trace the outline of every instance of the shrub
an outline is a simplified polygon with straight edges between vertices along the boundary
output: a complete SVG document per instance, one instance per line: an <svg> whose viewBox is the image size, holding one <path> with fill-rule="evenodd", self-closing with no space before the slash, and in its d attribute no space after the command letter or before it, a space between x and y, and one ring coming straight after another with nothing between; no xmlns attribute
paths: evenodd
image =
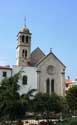
<svg viewBox="0 0 77 125"><path fill-rule="evenodd" d="M20 119L19 122L18 120L16 125L23 125L23 123Z"/></svg>
<svg viewBox="0 0 77 125"><path fill-rule="evenodd" d="M42 122L41 121L39 125L54 125L52 121L48 121L48 123L43 121Z"/></svg>
<svg viewBox="0 0 77 125"><path fill-rule="evenodd" d="M77 125L77 118L72 118L70 122L69 121L69 125Z"/></svg>

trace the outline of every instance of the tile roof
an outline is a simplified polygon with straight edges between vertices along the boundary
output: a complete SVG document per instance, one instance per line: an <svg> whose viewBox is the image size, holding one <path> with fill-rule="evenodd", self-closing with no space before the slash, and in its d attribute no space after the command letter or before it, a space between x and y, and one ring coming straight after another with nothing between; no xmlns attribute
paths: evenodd
<svg viewBox="0 0 77 125"><path fill-rule="evenodd" d="M31 54L30 61L31 65L33 65L33 66L38 63L41 59L45 57L45 55L40 48L37 47Z"/></svg>
<svg viewBox="0 0 77 125"><path fill-rule="evenodd" d="M71 84L72 82L73 81L69 79L65 79L65 84Z"/></svg>
<svg viewBox="0 0 77 125"><path fill-rule="evenodd" d="M9 66L0 66L0 69L12 70L13 69Z"/></svg>

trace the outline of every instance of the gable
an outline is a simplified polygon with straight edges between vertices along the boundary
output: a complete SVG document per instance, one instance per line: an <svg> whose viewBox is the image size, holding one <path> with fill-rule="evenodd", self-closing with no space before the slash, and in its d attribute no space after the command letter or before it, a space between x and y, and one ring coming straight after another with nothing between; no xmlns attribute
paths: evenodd
<svg viewBox="0 0 77 125"><path fill-rule="evenodd" d="M65 68L66 67L55 55L55 53L54 55L51 51L50 53L37 63L37 67L38 66L42 65L47 62L48 64L49 62L55 65L59 65Z"/></svg>

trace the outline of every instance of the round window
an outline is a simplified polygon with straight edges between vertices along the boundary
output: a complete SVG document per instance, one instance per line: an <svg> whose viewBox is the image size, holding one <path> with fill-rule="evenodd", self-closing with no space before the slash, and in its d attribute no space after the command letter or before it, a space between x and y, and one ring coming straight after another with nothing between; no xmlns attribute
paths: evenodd
<svg viewBox="0 0 77 125"><path fill-rule="evenodd" d="M51 75L55 73L55 67L51 65L50 64L47 68L47 73Z"/></svg>

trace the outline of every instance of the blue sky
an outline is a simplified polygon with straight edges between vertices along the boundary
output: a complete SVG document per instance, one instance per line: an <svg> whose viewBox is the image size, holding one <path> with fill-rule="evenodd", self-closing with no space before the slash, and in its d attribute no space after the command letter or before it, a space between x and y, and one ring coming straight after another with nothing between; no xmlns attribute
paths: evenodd
<svg viewBox="0 0 77 125"><path fill-rule="evenodd" d="M9 0L5 1L6 0L0 0L0 65L5 65L9 64L11 65L15 65L16 61L16 36L21 27L24 23L24 16L26 16L26 24L27 26L30 30L32 34L32 50L36 48L38 45L46 54L48 53L50 48L52 48L52 50L56 55L66 66L66 76L69 75L73 80L76 76L77 78L77 42L77 0L11 0L13 1Z"/></svg>

